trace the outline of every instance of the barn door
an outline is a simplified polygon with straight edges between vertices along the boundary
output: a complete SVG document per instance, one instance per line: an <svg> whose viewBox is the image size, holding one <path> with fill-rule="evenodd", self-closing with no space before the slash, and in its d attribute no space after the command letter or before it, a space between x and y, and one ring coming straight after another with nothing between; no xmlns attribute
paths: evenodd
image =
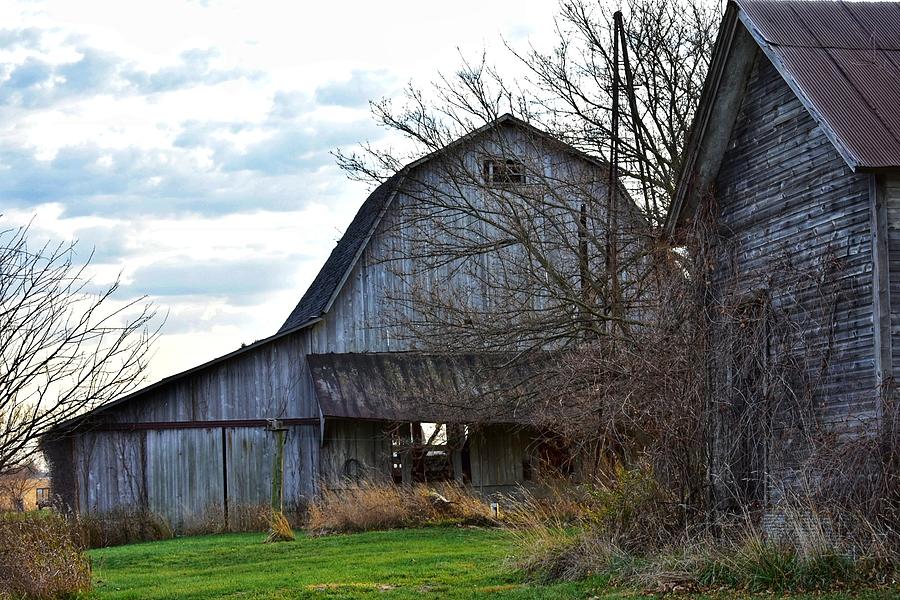
<svg viewBox="0 0 900 600"><path fill-rule="evenodd" d="M712 452L713 484L717 504L721 507L740 509L761 506L766 500L767 465L771 441L771 419L768 395L768 372L770 364L770 306L767 297L757 297L739 304L727 312L718 349L713 350L718 355L717 382L713 389L713 410L716 423Z"/></svg>
<svg viewBox="0 0 900 600"><path fill-rule="evenodd" d="M271 500L274 455L276 447L274 433L263 427L231 427L224 429L226 472L226 497L228 527L234 529L243 529L254 524L249 521L256 519L267 511Z"/></svg>
<svg viewBox="0 0 900 600"><path fill-rule="evenodd" d="M188 429L164 429L147 431L147 498L149 507L152 512L165 516L178 532L222 523L224 491L222 437L219 428L192 428Z"/></svg>

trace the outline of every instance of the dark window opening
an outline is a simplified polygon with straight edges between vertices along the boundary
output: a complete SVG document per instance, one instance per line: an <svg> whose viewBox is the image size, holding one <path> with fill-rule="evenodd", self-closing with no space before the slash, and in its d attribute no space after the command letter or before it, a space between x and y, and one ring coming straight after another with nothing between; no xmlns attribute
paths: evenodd
<svg viewBox="0 0 900 600"><path fill-rule="evenodd" d="M391 463L392 479L396 484L413 483L425 483L441 481L466 481L470 477L466 468L466 437L462 428L439 423L413 423L396 425L391 431Z"/></svg>
<svg viewBox="0 0 900 600"><path fill-rule="evenodd" d="M507 186L508 185L521 185L526 183L525 170L524 165L521 161L510 159L485 159L482 164L482 173L485 183L493 185Z"/></svg>

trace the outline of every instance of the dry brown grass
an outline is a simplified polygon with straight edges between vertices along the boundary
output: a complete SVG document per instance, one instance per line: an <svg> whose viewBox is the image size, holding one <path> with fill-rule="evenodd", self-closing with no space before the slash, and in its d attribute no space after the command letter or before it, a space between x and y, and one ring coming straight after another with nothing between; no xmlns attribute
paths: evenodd
<svg viewBox="0 0 900 600"><path fill-rule="evenodd" d="M101 513L91 513L75 516L70 519L73 523L81 545L86 548L95 548L115 546L146 541L154 541L172 538L175 532L161 516L147 510L125 508Z"/></svg>
<svg viewBox="0 0 900 600"><path fill-rule="evenodd" d="M24 515L0 516L0 598L30 598L39 600L73 596L88 591L91 586L91 572L90 563L77 542L77 535L65 518L54 513L38 513Z"/></svg>
<svg viewBox="0 0 900 600"><path fill-rule="evenodd" d="M278 511L270 511L269 522L269 531L265 543L271 543L289 541L295 541L295 536L290 523L283 513Z"/></svg>
<svg viewBox="0 0 900 600"><path fill-rule="evenodd" d="M513 511L514 534L518 539L520 551L513 564L527 575L538 580L575 580L598 574L607 576L611 582L657 593L719 589L794 592L896 584L900 575L900 561L896 545L889 542L895 531L865 517L821 509L808 498L790 498L781 507L782 521L776 534L763 528L748 514L730 519L720 518L714 527L670 527L670 508L657 501L657 494L644 494L652 490L638 477L628 483L580 496L579 510L564 502L557 512L555 504L528 496Z"/></svg>
<svg viewBox="0 0 900 600"><path fill-rule="evenodd" d="M494 524L488 504L461 486L445 483L432 486L421 485L402 487L391 484L365 482L347 488L323 491L317 500L309 506L307 526L311 533L318 534L365 531L453 523L476 524Z"/></svg>

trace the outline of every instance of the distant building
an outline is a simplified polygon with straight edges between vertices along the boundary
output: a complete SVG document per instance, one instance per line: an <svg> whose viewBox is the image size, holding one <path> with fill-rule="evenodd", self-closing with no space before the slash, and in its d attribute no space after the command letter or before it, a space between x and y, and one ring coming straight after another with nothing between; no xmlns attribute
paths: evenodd
<svg viewBox="0 0 900 600"><path fill-rule="evenodd" d="M7 511L30 511L50 506L51 500L50 480L48 474L32 467L22 467L4 475L0 475L0 512Z"/></svg>

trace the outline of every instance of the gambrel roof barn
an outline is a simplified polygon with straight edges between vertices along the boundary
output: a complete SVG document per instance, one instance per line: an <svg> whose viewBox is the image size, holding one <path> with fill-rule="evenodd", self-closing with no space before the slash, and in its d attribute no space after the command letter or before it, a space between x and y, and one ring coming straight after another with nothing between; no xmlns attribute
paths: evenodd
<svg viewBox="0 0 900 600"><path fill-rule="evenodd" d="M790 483L811 472L821 440L834 444L875 438L896 425L897 416L888 401L900 360L900 4L893 2L853 2L738 0L727 7L685 157L678 190L668 217L667 232L673 235L696 226L711 249L710 301L716 303L718 347L710 358L716 419L712 443L712 482L719 502L775 502Z"/></svg>
<svg viewBox="0 0 900 600"><path fill-rule="evenodd" d="M531 455L528 407L514 403L481 413L465 403L467 396L489 394L497 375L497 357L483 353L444 355L423 350L412 341L391 300L409 290L465 291L464 297L481 306L490 304L483 290L466 282L467 272L449 263L425 268L411 247L402 215L421 208L413 191L428 181L427 193L441 193L445 160L471 170L473 184L464 186L462 199L475 207L484 201L488 175L503 171L505 179L491 193L505 194L506 186L525 185L532 172L563 182L577 177L592 193L602 197L608 173L603 164L507 114L403 169L371 192L313 282L279 330L270 337L163 380L60 426L42 445L51 467L54 490L80 512L101 512L127 506L147 509L165 516L178 529L216 514L227 523L238 507L269 502L279 430L285 431L283 472L285 505L298 505L313 497L322 486L337 487L357 478L410 482L439 476L468 482L484 493L509 490L529 478ZM489 255L471 268L489 268Z"/></svg>

